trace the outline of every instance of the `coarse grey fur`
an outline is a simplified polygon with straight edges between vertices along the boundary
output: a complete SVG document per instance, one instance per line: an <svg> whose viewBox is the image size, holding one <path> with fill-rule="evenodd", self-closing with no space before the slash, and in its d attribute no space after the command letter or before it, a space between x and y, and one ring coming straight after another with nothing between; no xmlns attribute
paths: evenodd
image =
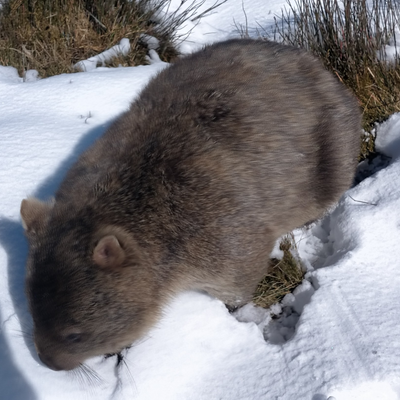
<svg viewBox="0 0 400 400"><path fill-rule="evenodd" d="M359 151L360 132L360 114L357 103L344 86L322 67L320 61L300 50L274 43L239 39L215 44L179 60L153 78L127 112L122 115L96 143L84 153L70 170L55 196L55 202L44 203L34 199L23 200L21 214L30 244L26 288L34 323L35 344L42 361L53 369L73 369L90 356L116 352L143 336L158 319L164 304L177 293L184 290L203 290L232 306L250 301L258 282L266 275L270 251L279 236L319 216L340 197L352 182Z"/></svg>

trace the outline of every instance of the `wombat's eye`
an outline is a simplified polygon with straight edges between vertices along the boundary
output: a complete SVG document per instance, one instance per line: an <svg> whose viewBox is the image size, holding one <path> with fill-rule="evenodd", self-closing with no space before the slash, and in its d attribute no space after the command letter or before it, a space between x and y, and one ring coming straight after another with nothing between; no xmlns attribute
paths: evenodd
<svg viewBox="0 0 400 400"><path fill-rule="evenodd" d="M78 333L70 333L72 334L68 334L65 338L65 342L66 341L70 343L79 343L81 341L82 337L82 335Z"/></svg>

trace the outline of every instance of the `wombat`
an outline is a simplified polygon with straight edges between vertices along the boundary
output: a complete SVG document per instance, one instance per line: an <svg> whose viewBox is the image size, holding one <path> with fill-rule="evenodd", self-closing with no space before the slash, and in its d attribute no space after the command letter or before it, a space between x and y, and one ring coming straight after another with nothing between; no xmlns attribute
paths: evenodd
<svg viewBox="0 0 400 400"><path fill-rule="evenodd" d="M34 341L41 360L52 370L68 370L78 367L89 357L117 352L142 337L159 318L164 305L177 293L186 290L204 291L233 307L250 301L257 284L267 272L269 256L276 240L283 234L323 214L352 183L360 145L360 114L357 103L344 86L325 70L320 61L300 50L275 43L245 39L235 39L211 45L179 60L153 78L126 112L83 154L68 172L53 201L22 200L21 214L30 246L27 268L26 290L34 323Z"/></svg>

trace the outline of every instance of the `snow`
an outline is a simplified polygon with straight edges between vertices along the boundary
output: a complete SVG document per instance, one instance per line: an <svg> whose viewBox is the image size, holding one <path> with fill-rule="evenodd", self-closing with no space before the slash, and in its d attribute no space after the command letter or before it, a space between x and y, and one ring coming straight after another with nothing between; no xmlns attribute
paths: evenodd
<svg viewBox="0 0 400 400"><path fill-rule="evenodd" d="M38 362L29 333L32 325L23 290L27 246L20 223L19 210L21 200L31 194L45 200L52 195L69 167L80 153L91 144L128 105L150 78L168 64L160 62L153 48L150 66L110 69L101 67L85 72L65 74L37 81L33 71L23 80L12 67L0 66L0 116L1 138L0 185L0 398L6 400L102 399L173 400L237 399L330 400L400 400L400 248L398 241L400 230L400 114L394 115L377 129L377 148L391 158L379 170L345 193L337 205L319 222L294 232L299 254L307 271L305 280L295 291L269 310L259 309L250 304L231 315L220 301L199 293L183 293L167 306L162 320L145 338L124 352L123 362L117 367L115 358L98 357L87 362L93 373L80 375L75 372L53 372ZM241 0L230 0L195 26L181 46L184 51L192 51L205 43L230 37L236 33L234 22L245 24ZM284 2L260 0L244 0L250 34L260 24L270 24ZM213 2L208 0L202 7L206 10Z"/></svg>
<svg viewBox="0 0 400 400"><path fill-rule="evenodd" d="M74 65L74 68L81 71L90 71L96 68L99 63L104 66L106 62L110 61L111 59L119 56L120 55L127 55L130 51L130 44L129 39L123 38L118 45L116 45L106 50L99 54L89 58L85 60L80 61Z"/></svg>
<svg viewBox="0 0 400 400"><path fill-rule="evenodd" d="M204 17L199 24L198 20L190 21L186 21L178 32L179 36L185 39L178 46L179 51L183 53L189 53L199 49L204 44L219 41L238 36L238 30L244 29L251 36L256 36L260 30L270 31L274 23L274 15L280 15L281 8L287 5L286 0L228 0L218 8L207 13L205 19ZM198 9L198 14L204 12L216 3L216 0L206 0L202 6ZM171 13L181 5L181 0L172 0L169 10Z"/></svg>
<svg viewBox="0 0 400 400"><path fill-rule="evenodd" d="M159 48L160 44L158 39L152 36L145 34L141 34L140 37L141 41L145 43L148 49L155 50L156 50Z"/></svg>
<svg viewBox="0 0 400 400"><path fill-rule="evenodd" d="M383 57L382 56L379 52L377 54L378 58L382 58L387 62L390 64L394 64L399 57L399 46L398 39L400 36L400 32L397 26L394 30L393 35L390 39L389 37L388 43L384 46Z"/></svg>

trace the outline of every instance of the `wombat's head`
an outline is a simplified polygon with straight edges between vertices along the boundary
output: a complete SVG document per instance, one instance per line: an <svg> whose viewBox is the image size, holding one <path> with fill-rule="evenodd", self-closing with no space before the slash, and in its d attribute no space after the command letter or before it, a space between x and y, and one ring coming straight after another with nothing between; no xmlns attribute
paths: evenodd
<svg viewBox="0 0 400 400"><path fill-rule="evenodd" d="M129 234L122 229L114 226L96 226L90 207L76 213L68 207L60 207L56 204L44 203L34 199L23 200L21 207L21 214L26 234L30 244L29 258L27 265L26 291L34 324L34 339L36 348L40 358L49 368L56 370L69 370L79 366L84 360L92 356L118 352L140 337L157 318L156 295L151 269L146 266L143 252Z"/></svg>

